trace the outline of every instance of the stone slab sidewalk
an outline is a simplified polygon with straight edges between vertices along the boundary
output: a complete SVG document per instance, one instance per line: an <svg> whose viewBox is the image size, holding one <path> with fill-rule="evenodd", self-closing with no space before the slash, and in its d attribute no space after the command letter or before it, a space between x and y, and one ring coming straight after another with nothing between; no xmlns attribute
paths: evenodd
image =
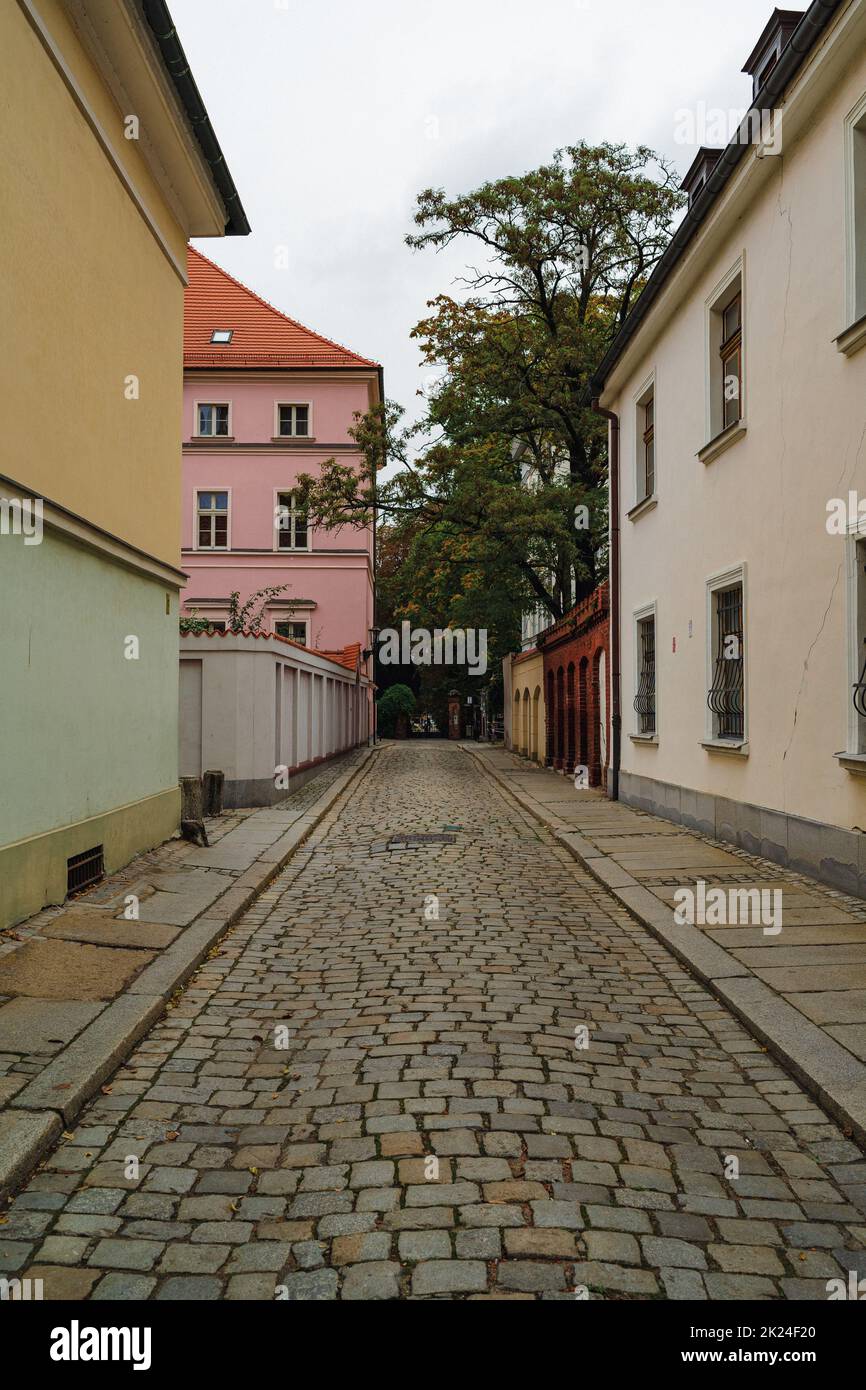
<svg viewBox="0 0 866 1390"><path fill-rule="evenodd" d="M478 763L554 834L573 856L735 1013L844 1126L866 1141L866 903L746 852L717 842L641 811L610 801L599 790L575 790L572 780L500 748L462 744ZM712 888L779 891L782 930L769 935L759 923L677 924L674 913L676 891L687 887L697 894L699 881Z"/></svg>
<svg viewBox="0 0 866 1390"><path fill-rule="evenodd" d="M281 804L256 811L232 811L206 822L211 847L202 849L177 838L146 854L62 907L46 909L27 922L0 934L0 1198L20 1183L159 1016L218 941L276 875L348 787L367 770L375 751L364 747L336 760Z"/></svg>

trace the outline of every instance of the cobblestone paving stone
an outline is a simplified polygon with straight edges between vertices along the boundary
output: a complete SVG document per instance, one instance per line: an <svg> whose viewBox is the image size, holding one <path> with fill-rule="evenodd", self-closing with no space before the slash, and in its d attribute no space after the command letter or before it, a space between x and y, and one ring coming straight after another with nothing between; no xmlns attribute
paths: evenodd
<svg viewBox="0 0 866 1390"><path fill-rule="evenodd" d="M114 1299L572 1299L586 1289L590 1299L827 1299L827 1280L866 1274L866 1163L860 1151L729 1013L462 752L444 745L388 745L223 943L11 1206L0 1228L1 1270L43 1278L46 1297ZM456 843L386 849L397 832L443 832L452 826ZM579 1026L588 1028L588 1048L575 1046Z"/></svg>
<svg viewBox="0 0 866 1390"><path fill-rule="evenodd" d="M126 892L135 891L145 905L154 891L150 880L159 874L183 871L189 857L197 852L196 847L178 836L133 859L129 864L61 904L46 908L23 923L0 932L0 957L13 952L28 942L40 939L43 930L71 907L99 907L111 904L119 910ZM30 1079L41 1072L58 1050L57 1046L46 1049L37 1037L30 1037L27 1052L0 1050L0 1110L10 1103ZM336 779L361 760L364 750L358 749L334 760L286 799L294 817L303 815ZM210 846L216 846L229 833L255 814L255 807L224 811L219 817L208 817L205 822ZM214 877L225 879L225 889L231 888L242 871L231 871L209 870ZM9 996L0 994L0 1006L11 1001ZM84 1026L87 1020L82 1017L72 1032ZM72 1006L80 1010L80 1002ZM56 1024L56 1013L51 1020Z"/></svg>

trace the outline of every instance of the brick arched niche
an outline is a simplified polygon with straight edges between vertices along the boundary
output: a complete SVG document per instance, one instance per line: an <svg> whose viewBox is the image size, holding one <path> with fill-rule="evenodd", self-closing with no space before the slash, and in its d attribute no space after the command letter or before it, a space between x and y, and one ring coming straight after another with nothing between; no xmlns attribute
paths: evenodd
<svg viewBox="0 0 866 1390"><path fill-rule="evenodd" d="M512 735L512 743L515 750L521 753L522 749L522 702L521 693L518 688L514 693L513 700Z"/></svg>
<svg viewBox="0 0 866 1390"><path fill-rule="evenodd" d="M606 786L610 744L609 725L610 709L609 686L609 616L607 584L603 584L545 632L539 640L544 663L545 722L546 736L545 764L569 775L579 764L588 767L590 786Z"/></svg>
<svg viewBox="0 0 866 1390"><path fill-rule="evenodd" d="M546 687L545 710L545 765L551 768L554 764L555 756L555 680L553 671L547 669L545 661L545 683Z"/></svg>
<svg viewBox="0 0 866 1390"><path fill-rule="evenodd" d="M540 737L539 720L539 715L541 704L541 688L537 685L533 691L531 710L531 735L532 739L530 753L532 760L539 761L539 741Z"/></svg>
<svg viewBox="0 0 866 1390"><path fill-rule="evenodd" d="M607 707L605 683L606 679L606 655L603 647L598 647L593 655L590 691L590 741L589 768L591 785L599 785L606 784L606 757L607 753L606 722Z"/></svg>
<svg viewBox="0 0 866 1390"><path fill-rule="evenodd" d="M557 770L563 770L566 723L565 718L565 672L561 663L557 668L555 676L556 699L555 744L554 765Z"/></svg>
<svg viewBox="0 0 866 1390"><path fill-rule="evenodd" d="M591 724L590 704L589 661L587 657L582 657L579 665L578 688L579 762L582 767L589 767L589 739Z"/></svg>
<svg viewBox="0 0 866 1390"><path fill-rule="evenodd" d="M577 713L576 708L575 669L574 662L570 661L567 666L566 679L566 715L565 719L566 739L563 761L563 772L572 773L575 765L575 753L576 723Z"/></svg>

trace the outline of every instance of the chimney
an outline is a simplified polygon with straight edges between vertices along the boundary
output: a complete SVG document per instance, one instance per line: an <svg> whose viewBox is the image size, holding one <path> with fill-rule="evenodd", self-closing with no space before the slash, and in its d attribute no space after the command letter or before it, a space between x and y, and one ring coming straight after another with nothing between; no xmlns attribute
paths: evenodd
<svg viewBox="0 0 866 1390"><path fill-rule="evenodd" d="M753 89L752 100L755 102L768 77L774 68L805 12L775 8L770 18L742 70L753 78Z"/></svg>

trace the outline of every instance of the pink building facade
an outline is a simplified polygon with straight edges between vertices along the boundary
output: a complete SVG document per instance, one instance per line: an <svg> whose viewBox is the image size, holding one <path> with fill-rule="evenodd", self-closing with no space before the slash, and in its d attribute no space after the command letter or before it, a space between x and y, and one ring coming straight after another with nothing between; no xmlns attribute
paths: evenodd
<svg viewBox="0 0 866 1390"><path fill-rule="evenodd" d="M311 527L298 504L297 481L300 474L316 475L326 459L360 465L360 455L348 432L355 418L382 400L381 368L316 334L274 309L191 248L185 319L185 355L182 568L189 577L181 598L186 613L209 619L218 630L226 625L231 592L239 591L242 603L259 589L286 586L267 603L265 628L324 654L338 652L353 644L370 648L369 631L374 621L373 528L328 530Z"/></svg>

